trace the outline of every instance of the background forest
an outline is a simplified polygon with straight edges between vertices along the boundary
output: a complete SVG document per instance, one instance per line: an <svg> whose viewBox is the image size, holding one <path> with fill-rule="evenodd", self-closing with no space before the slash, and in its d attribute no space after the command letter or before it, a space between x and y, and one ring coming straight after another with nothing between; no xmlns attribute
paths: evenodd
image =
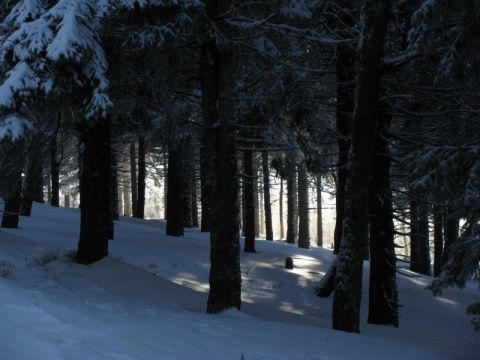
<svg viewBox="0 0 480 360"><path fill-rule="evenodd" d="M395 277L401 262L413 272L437 277L429 287L436 295L449 285L465 286L466 282L478 278L480 255L480 175L479 58L480 4L474 0L449 1L445 0L407 1L400 0L326 1L118 0L4 0L0 12L0 196L5 200L1 228L18 228L19 215L30 216L33 201L81 206L80 233L74 261L88 266L109 255L109 241L115 238L114 224L123 214L143 219L148 201L156 214L165 206L166 235L181 237L187 227L210 233L210 258L208 314L241 307L241 251L255 254L261 227L266 240L274 240L274 223L279 238L303 248L333 244L335 259L315 290L320 297L333 295L332 328L349 332L359 332L364 260L369 260L368 323L399 327L399 296ZM322 195L335 197L335 225L331 240L323 237ZM480 303L467 307L475 327L480 329ZM160 187L164 200L147 190ZM311 233L312 214L317 221Z"/></svg>

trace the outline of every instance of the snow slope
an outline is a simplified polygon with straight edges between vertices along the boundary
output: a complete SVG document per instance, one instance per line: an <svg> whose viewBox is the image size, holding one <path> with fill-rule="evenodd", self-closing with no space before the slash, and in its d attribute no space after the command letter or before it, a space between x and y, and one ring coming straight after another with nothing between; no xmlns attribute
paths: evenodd
<svg viewBox="0 0 480 360"><path fill-rule="evenodd" d="M400 328L369 325L366 321L368 298L368 261L365 265L361 334L349 334L331 330L331 299L318 298L313 292L313 288L327 269L333 258L331 251L315 247L307 251L280 241L271 242L257 240L257 254L241 254L243 284L242 311L230 310L218 315L205 314L208 293L209 243L208 234L187 229L184 238L166 237L164 221L123 218L115 225L115 239L110 242L110 257L87 267L63 260L45 261L45 254L63 256L65 251L75 249L79 232L79 211L75 209L58 209L34 203L32 217L21 217L20 230L0 230L0 359L10 360L23 359L129 359L241 359L242 355L245 360L274 359L480 359L480 334L475 333L465 312L466 306L477 300L479 293L474 284L464 290L450 289L437 299L423 289L431 279L398 275L401 307ZM286 255L294 258L294 270L283 269Z"/></svg>

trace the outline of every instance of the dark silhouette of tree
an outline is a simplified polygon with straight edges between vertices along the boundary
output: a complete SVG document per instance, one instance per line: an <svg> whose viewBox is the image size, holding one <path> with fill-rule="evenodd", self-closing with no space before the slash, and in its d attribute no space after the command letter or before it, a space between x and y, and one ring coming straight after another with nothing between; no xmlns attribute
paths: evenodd
<svg viewBox="0 0 480 360"><path fill-rule="evenodd" d="M268 151L262 151L262 164L263 178L264 198L265 218L266 240L273 240L272 212L270 192L270 179L269 162L269 158Z"/></svg>
<svg viewBox="0 0 480 360"><path fill-rule="evenodd" d="M80 160L81 164L80 181L80 201L81 215L80 238L78 243L77 262L81 264L90 264L108 256L109 223L111 214L110 210L111 158L110 135L110 125L108 119L100 119L97 123L86 124L79 128L80 136Z"/></svg>
<svg viewBox="0 0 480 360"><path fill-rule="evenodd" d="M360 332L359 322L363 266L363 260L368 237L368 183L372 163L373 147L377 126L375 113L378 109L380 90L381 64L391 1L377 1L365 2L363 9L364 13L363 36L361 40L358 81L358 94L356 100L356 109L352 129L352 139L347 168L347 180L345 190L345 216L342 233L342 240L338 257L338 261L333 302L332 323L333 329L351 332Z"/></svg>
<svg viewBox="0 0 480 360"><path fill-rule="evenodd" d="M167 222L166 231L166 235L177 236L184 236L183 198L182 185L182 163L181 146L177 146L174 144L170 146L168 154L168 161L167 180L168 184L167 201L167 214L166 218Z"/></svg>
<svg viewBox="0 0 480 360"><path fill-rule="evenodd" d="M208 168L209 176L207 180L211 185L211 191L209 195L210 224L211 228L210 237L211 249L210 254L211 266L209 276L210 290L207 305L207 313L218 313L233 307L240 309L241 303L241 281L240 262L238 188L238 175L236 153L234 103L232 93L234 88L235 56L232 49L227 42L219 43L213 38L208 38L202 55L208 58L202 61L211 65L203 71L201 75L209 86L203 88L208 92L202 92L205 109L209 104L216 105L211 118L204 118L204 134L206 142L203 144L210 160ZM213 0L206 2L207 25L213 35L221 37L226 40L230 38L232 30L220 15L228 13L233 2L227 1Z"/></svg>

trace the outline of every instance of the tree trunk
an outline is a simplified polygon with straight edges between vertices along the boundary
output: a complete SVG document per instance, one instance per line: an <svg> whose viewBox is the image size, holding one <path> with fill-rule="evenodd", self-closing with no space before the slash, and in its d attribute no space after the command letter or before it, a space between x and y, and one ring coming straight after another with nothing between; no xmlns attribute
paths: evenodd
<svg viewBox="0 0 480 360"><path fill-rule="evenodd" d="M338 254L342 237L342 230L344 215L344 203L348 156L350 145L350 141L352 122L352 116L354 108L355 60L355 53L346 46L340 45L338 50L336 67L337 73L337 88L336 111L336 120L338 152L338 159L337 168L338 166L336 193L336 219L334 235L334 254Z"/></svg>
<svg viewBox="0 0 480 360"><path fill-rule="evenodd" d="M25 180L22 203L21 206L21 215L26 216L30 216L33 202L43 203L43 175L42 158L40 152L34 152L29 156L28 167Z"/></svg>
<svg viewBox="0 0 480 360"><path fill-rule="evenodd" d="M254 204L253 206L255 223L254 224L254 231L255 237L259 237L260 235L260 225L261 221L259 201L259 197L258 174L258 170L257 166L253 162L253 158L252 161L252 172L253 176L252 178L253 194L253 198Z"/></svg>
<svg viewBox="0 0 480 360"><path fill-rule="evenodd" d="M429 213L428 204L421 202L419 208L419 225L418 229L419 237L419 257L420 265L419 272L424 275L431 276L431 258L430 254L429 233L429 224L428 219Z"/></svg>
<svg viewBox="0 0 480 360"><path fill-rule="evenodd" d="M164 154L163 159L164 187L163 199L164 211L164 218L166 221L167 217L167 212L168 184L168 155Z"/></svg>
<svg viewBox="0 0 480 360"><path fill-rule="evenodd" d="M368 237L368 185L372 163L373 149L377 125L375 114L378 108L380 80L381 76L381 63L390 8L390 1L382 0L373 0L365 3L363 8L364 20L361 44L358 83L358 93L352 131L352 139L347 168L347 180L345 190L345 205L341 244L338 256L338 262L333 303L332 320L332 329L350 332L360 332L359 326L363 268L363 260Z"/></svg>
<svg viewBox="0 0 480 360"><path fill-rule="evenodd" d="M119 216L124 214L124 209L123 192L124 194L123 187L123 179L120 174L119 175L117 170L117 177L119 177L118 182L118 192L117 190L118 196L118 208L117 212L119 215Z"/></svg>
<svg viewBox="0 0 480 360"><path fill-rule="evenodd" d="M101 119L90 128L86 125L81 129L80 138L82 149L80 156L81 163L80 170L80 193L81 209L80 236L78 244L77 262L81 264L90 264L102 259L108 255L108 230L110 218L111 151L110 144L110 126L109 119Z"/></svg>
<svg viewBox="0 0 480 360"><path fill-rule="evenodd" d="M167 204L167 216L166 235L175 236L184 236L183 217L183 200L182 185L181 150L172 148L169 149L168 160L168 172L167 179L168 183Z"/></svg>
<svg viewBox="0 0 480 360"><path fill-rule="evenodd" d="M112 219L118 221L120 217L121 200L119 199L120 189L119 181L118 166L118 156L117 151L112 148L111 155L111 188L112 193L111 198L111 203Z"/></svg>
<svg viewBox="0 0 480 360"><path fill-rule="evenodd" d="M264 198L265 220L266 240L273 240L274 236L273 236L272 213L270 193L270 174L269 169L268 152L263 150L262 155L262 166L263 176Z"/></svg>
<svg viewBox="0 0 480 360"><path fill-rule="evenodd" d="M137 190L137 196L136 205L134 208L134 217L141 219L144 219L145 205L146 178L146 145L144 136L139 136L138 143L138 167Z"/></svg>
<svg viewBox="0 0 480 360"><path fill-rule="evenodd" d="M132 210L131 205L132 207L131 194L131 183L130 179L127 174L126 172L123 177L123 186L124 210L123 215L128 216L132 215ZM123 170L128 171L126 168Z"/></svg>
<svg viewBox="0 0 480 360"><path fill-rule="evenodd" d="M458 237L459 229L459 221L457 217L456 217L452 208L448 207L447 209L446 222L444 252L443 250L442 266L448 261L449 255L449 251L450 247Z"/></svg>
<svg viewBox="0 0 480 360"><path fill-rule="evenodd" d="M280 182L279 201L279 214L280 234L280 239L284 239L285 234L284 231L283 206L283 193L284 191L283 180L284 179L280 178Z"/></svg>
<svg viewBox="0 0 480 360"><path fill-rule="evenodd" d="M443 254L443 218L441 209L436 205L434 208L434 277L438 277L441 271Z"/></svg>
<svg viewBox="0 0 480 360"><path fill-rule="evenodd" d="M132 216L135 216L136 213L137 199L138 201L137 192L138 187L137 182L137 176L136 155L135 140L133 140L130 144L130 172L131 186Z"/></svg>
<svg viewBox="0 0 480 360"><path fill-rule="evenodd" d="M207 313L218 313L233 307L240 309L241 303L241 282L239 228L238 176L235 133L236 131L235 106L232 94L234 83L233 79L235 68L235 56L225 47L218 47L214 39L210 39L204 54L209 70L202 72L201 77L212 77L203 81L212 85L207 92L202 92L203 107L212 106L209 110L213 112L213 116L204 120L207 153L210 160L209 172L210 176L207 180L211 183L210 206L211 227L210 238L211 249L210 254L211 266L209 276L210 290L207 305ZM210 21L218 26L218 30L222 31L227 40L231 31L226 22L220 22L219 18L228 12L232 1L214 1L206 2L206 12Z"/></svg>
<svg viewBox="0 0 480 360"><path fill-rule="evenodd" d="M300 248L304 248L308 249L310 244L309 225L309 218L308 214L309 210L308 195L308 184L307 169L305 161L302 161L299 166L298 177L298 198L299 220L298 245Z"/></svg>
<svg viewBox="0 0 480 360"><path fill-rule="evenodd" d="M420 272L419 244L419 228L418 230L419 225L418 218L418 204L416 200L411 200L410 203L410 271L416 272Z"/></svg>
<svg viewBox="0 0 480 360"><path fill-rule="evenodd" d="M245 184L246 180L243 176L239 181L239 198L241 203L240 206L240 228L241 236L245 236L246 222L246 218L245 214L246 212L245 208L246 200L245 202L246 196ZM242 167L244 174L245 172L245 160L243 156L239 161L241 161L241 169Z"/></svg>
<svg viewBox="0 0 480 360"><path fill-rule="evenodd" d="M118 203L118 189L117 154L113 147L110 150L110 173L111 171L110 180L110 214L108 228L108 239L113 240L114 238L114 221L119 220Z"/></svg>
<svg viewBox="0 0 480 360"><path fill-rule="evenodd" d="M255 253L255 223L256 219L255 217L254 184L253 157L253 151L247 149L244 153L244 168L245 175L243 180L244 196L244 216L245 222L244 234L245 238L244 251L246 252Z"/></svg>
<svg viewBox="0 0 480 360"><path fill-rule="evenodd" d="M21 191L22 183L20 179L17 186L12 193L5 197L4 202L4 207L1 225L1 228L9 228L18 229L21 200ZM19 174L18 178L22 177Z"/></svg>
<svg viewBox="0 0 480 360"><path fill-rule="evenodd" d="M294 172L287 174L287 235L286 242L294 244L296 239L296 235L295 212L295 201L296 193L294 184L296 180Z"/></svg>
<svg viewBox="0 0 480 360"><path fill-rule="evenodd" d="M259 226L259 234L264 236L265 232L265 221L264 206L262 206L264 203L264 198L263 179L263 175L259 174L259 170L257 166L256 170L256 174L255 181L258 195L256 205L258 207L259 219L258 218Z"/></svg>
<svg viewBox="0 0 480 360"><path fill-rule="evenodd" d="M202 144L200 150L200 169L201 191L201 232L209 232L211 228L211 215L210 217L212 184L210 177L213 166L209 157L212 155L212 149L208 148L209 142L207 128L211 126L216 121L217 115L215 102L218 96L217 81L218 74L214 73L218 70L218 65L211 64L211 56L215 56L217 51L212 44L202 46L200 55L199 72L200 82L202 94L202 112L204 123L204 128L202 138Z"/></svg>
<svg viewBox="0 0 480 360"><path fill-rule="evenodd" d="M317 174L316 184L317 186L317 241L316 243L318 247L323 247L323 221L322 200L322 191L321 174Z"/></svg>
<svg viewBox="0 0 480 360"><path fill-rule="evenodd" d="M59 199L60 183L59 185L60 179L60 168L61 160L58 154L57 135L56 132L54 136L51 140L50 145L50 161L51 167L50 171L51 181L51 205L55 207L59 207Z"/></svg>
<svg viewBox="0 0 480 360"><path fill-rule="evenodd" d="M192 152L189 145L192 139L187 139L187 144L183 148L182 155L182 168L186 170L182 173L182 190L183 212L183 226L186 228L192 228L192 207L191 190L193 171L193 161Z"/></svg>
<svg viewBox="0 0 480 360"><path fill-rule="evenodd" d="M197 197L197 171L196 166L192 166L192 169L193 173L191 176L191 197L192 219L192 225L194 228L198 228L199 226L198 208ZM195 162L199 160L197 158L195 155Z"/></svg>
<svg viewBox="0 0 480 360"><path fill-rule="evenodd" d="M370 239L370 268L369 291L369 305L368 324L391 325L398 327L399 323L398 308L398 293L396 281L396 257L395 252L392 195L390 181L390 153L388 140L391 117L387 112L388 108L377 111L378 117L378 128L374 148L374 157L373 161L375 165L372 169L369 192Z"/></svg>

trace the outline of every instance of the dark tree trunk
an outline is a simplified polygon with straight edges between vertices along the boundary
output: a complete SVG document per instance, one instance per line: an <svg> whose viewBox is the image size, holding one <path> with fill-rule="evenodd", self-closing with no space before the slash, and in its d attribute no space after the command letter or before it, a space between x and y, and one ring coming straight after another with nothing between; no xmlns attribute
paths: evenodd
<svg viewBox="0 0 480 360"><path fill-rule="evenodd" d="M299 220L298 245L300 248L304 248L308 249L310 244L309 225L309 218L308 214L309 210L308 197L308 184L307 169L305 161L302 161L299 166L298 177L298 198Z"/></svg>
<svg viewBox="0 0 480 360"><path fill-rule="evenodd" d="M164 218L166 221L167 215L167 207L168 187L168 156L167 154L163 154L163 161L164 187L163 199L164 211Z"/></svg>
<svg viewBox="0 0 480 360"><path fill-rule="evenodd" d="M443 218L441 209L437 205L434 208L434 275L436 278L440 274L442 266L443 250Z"/></svg>
<svg viewBox="0 0 480 360"><path fill-rule="evenodd" d="M259 228L260 234L265 234L265 229L264 204L264 198L263 179L263 175L259 174L258 168L257 167L256 175L255 179L256 179L258 195L256 205L258 207L259 217L258 222L259 220L260 230ZM260 178L261 176L261 181L259 180Z"/></svg>
<svg viewBox="0 0 480 360"><path fill-rule="evenodd" d="M362 47L360 51L360 59L358 81L358 95L356 101L356 109L352 129L352 139L347 168L347 180L345 188L345 203L342 239L338 256L338 263L335 281L335 291L333 300L332 325L333 329L349 332L360 332L359 322L362 286L363 262L368 236L368 185L370 174L376 130L376 118L375 114L378 108L380 82L381 74L381 63L390 8L390 1L382 0L374 0L366 3L363 8L364 15Z"/></svg>
<svg viewBox="0 0 480 360"><path fill-rule="evenodd" d="M317 243L316 241L317 246L323 247L323 221L322 200L322 192L321 175L317 174L316 184L317 186Z"/></svg>
<svg viewBox="0 0 480 360"><path fill-rule="evenodd" d="M146 145L144 137L140 135L138 142L138 167L137 190L137 196L136 205L134 208L134 217L141 219L144 219L145 205L146 178Z"/></svg>
<svg viewBox="0 0 480 360"><path fill-rule="evenodd" d="M296 239L296 235L295 212L295 205L296 189L295 184L296 178L294 172L287 174L287 233L286 242L294 244Z"/></svg>
<svg viewBox="0 0 480 360"><path fill-rule="evenodd" d="M18 228L21 202L21 191L22 183L20 179L17 186L12 193L5 197L4 202L4 207L2 220L1 224L1 228L14 228L14 229Z"/></svg>
<svg viewBox="0 0 480 360"><path fill-rule="evenodd" d="M117 221L120 219L119 204L119 184L118 167L118 163L117 154L116 150L112 149L111 154L111 195L111 207L112 219Z"/></svg>
<svg viewBox="0 0 480 360"><path fill-rule="evenodd" d="M44 203L43 194L43 171L41 154L35 151L29 158L28 167L25 180L22 203L21 206L21 215L26 216L30 216L33 202Z"/></svg>
<svg viewBox="0 0 480 360"><path fill-rule="evenodd" d="M115 150L111 147L110 156L111 167L110 184L110 212L108 228L108 239L113 240L114 238L114 220L119 221L118 200L118 178L117 165L118 167L117 158L117 154Z"/></svg>
<svg viewBox="0 0 480 360"><path fill-rule="evenodd" d="M187 146L186 144L182 152L182 168L186 170L183 171L182 180L182 186L183 216L183 223L184 227L188 228L192 228L192 201L191 196L192 192L191 188L192 184L193 168L193 160L192 153L188 145ZM191 139L187 139L187 144L189 144L191 141Z"/></svg>
<svg viewBox="0 0 480 360"><path fill-rule="evenodd" d="M217 117L215 100L216 101L218 94L218 65L211 64L211 56L217 56L217 51L212 44L202 46L201 51L201 55L199 67L200 82L202 93L202 112L204 123L204 129L202 137L202 144L200 150L200 169L201 191L201 232L209 232L211 228L211 218L210 214L211 206L211 193L212 189L211 172L213 171L211 158L212 150L208 147L210 139L208 139L209 134L207 129L213 125Z"/></svg>
<svg viewBox="0 0 480 360"><path fill-rule="evenodd" d="M256 222L255 213L254 191L253 152L253 151L247 149L244 153L244 160L245 176L243 180L244 194L244 213L245 225L244 232L245 240L244 251L246 252L255 253L255 220Z"/></svg>
<svg viewBox="0 0 480 360"><path fill-rule="evenodd" d="M50 171L51 181L51 205L55 207L59 207L60 175L60 170L61 158L59 158L57 140L57 135L56 132L54 136L51 140L50 145L50 159L51 167Z"/></svg>
<svg viewBox="0 0 480 360"><path fill-rule="evenodd" d="M240 228L241 236L245 236L246 223L246 219L245 212L246 214L245 205L246 192L245 189L245 184L246 180L243 176L239 181L239 198L241 202L240 207ZM245 171L245 162L243 156L241 159L241 167L243 170L244 173Z"/></svg>
<svg viewBox="0 0 480 360"><path fill-rule="evenodd" d="M258 169L256 163L254 163L252 158L252 174L253 198L254 203L253 207L254 213L254 235L257 237L261 236L260 235L260 222L261 224L260 212L259 199L258 201L259 195L259 188L257 178L258 180Z"/></svg>
<svg viewBox="0 0 480 360"><path fill-rule="evenodd" d="M192 225L194 228L198 228L199 226L198 208L197 197L197 170L195 166L192 167L193 173L191 177L191 197L192 219Z"/></svg>
<svg viewBox="0 0 480 360"><path fill-rule="evenodd" d="M372 173L369 191L370 241L370 268L369 291L369 306L368 323L382 325L391 325L398 327L399 323L398 308L398 293L396 281L396 257L395 252L392 195L390 183L390 153L388 140L391 118L386 109L377 110L378 118L378 128L374 148L374 155Z"/></svg>
<svg viewBox="0 0 480 360"><path fill-rule="evenodd" d="M135 216L136 212L136 208L138 199L137 194L138 185L137 184L137 173L136 158L136 154L135 141L133 140L130 144L130 165L131 187L131 192L132 212L132 216Z"/></svg>
<svg viewBox="0 0 480 360"><path fill-rule="evenodd" d="M411 200L410 203L410 270L414 272L420 272L419 244L419 231L418 226L419 228L418 213L418 202L415 200Z"/></svg>
<svg viewBox="0 0 480 360"><path fill-rule="evenodd" d="M175 236L183 236L184 234L183 219L184 221L183 212L182 174L181 150L173 148L169 149L168 160L168 172L167 179L168 183L167 204L167 216L166 235Z"/></svg>
<svg viewBox="0 0 480 360"><path fill-rule="evenodd" d="M206 49L204 61L210 62L208 71L203 71L201 76L210 78L203 81L212 84L208 92L202 92L204 107L213 106L208 110L213 112L214 116L204 120L207 153L211 162L209 170L211 187L210 200L210 212L211 222L210 242L211 246L210 255L211 266L209 276L210 290L207 305L207 313L219 313L232 307L240 309L241 303L241 282L239 228L238 177L235 132L236 128L235 107L232 94L233 88L233 79L235 68L235 56L225 48L219 48L212 38ZM220 22L219 18L228 12L232 1L211 1L206 3L206 13L209 18L229 39L230 30L225 22Z"/></svg>
<svg viewBox="0 0 480 360"><path fill-rule="evenodd" d="M340 46L338 51L336 68L337 72L337 91L336 114L336 120L338 152L338 168L336 192L336 219L334 235L334 254L338 254L342 237L342 230L344 215L344 206L345 190L348 156L350 141L352 121L352 116L354 108L354 102L355 56L354 52L345 46Z"/></svg>
<svg viewBox="0 0 480 360"><path fill-rule="evenodd" d="M272 211L270 193L270 174L269 169L268 152L263 150L262 155L262 164L263 178L264 194L264 198L265 220L266 240L273 240Z"/></svg>
<svg viewBox="0 0 480 360"><path fill-rule="evenodd" d="M85 125L80 131L81 150L80 157L81 162L80 171L80 190L81 212L80 235L78 245L77 262L81 264L90 264L108 256L108 231L111 214L110 210L111 160L110 133L110 124L108 119L101 119L91 127Z"/></svg>
<svg viewBox="0 0 480 360"><path fill-rule="evenodd" d="M279 213L280 233L280 239L284 239L284 222L283 215L284 217L283 206L283 193L284 191L283 180L284 179L280 178L280 182L279 201Z"/></svg>
<svg viewBox="0 0 480 360"><path fill-rule="evenodd" d="M459 220L455 215L452 208L448 206L445 224L446 227L445 232L445 241L442 262L442 266L448 261L449 255L449 251L450 247L457 238L459 231Z"/></svg>
<svg viewBox="0 0 480 360"><path fill-rule="evenodd" d="M205 153L204 155L205 149L202 145L201 152L200 180L201 189L200 187L201 205L201 217L200 228L201 232L210 232L210 201L211 185L208 181L209 161L206 157Z"/></svg>
<svg viewBox="0 0 480 360"><path fill-rule="evenodd" d="M428 204L422 202L419 207L419 225L418 229L419 237L419 258L420 264L419 273L426 275L431 276L431 258L430 254L429 231L429 224L428 219L429 213Z"/></svg>

